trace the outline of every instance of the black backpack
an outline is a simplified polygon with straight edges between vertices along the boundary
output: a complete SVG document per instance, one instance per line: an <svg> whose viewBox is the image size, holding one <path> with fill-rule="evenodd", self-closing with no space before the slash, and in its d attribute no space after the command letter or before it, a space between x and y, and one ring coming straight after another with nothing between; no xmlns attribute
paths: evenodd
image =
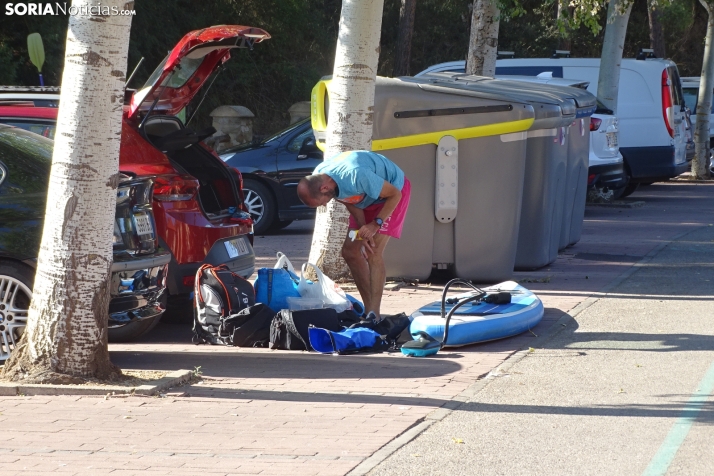
<svg viewBox="0 0 714 476"><path fill-rule="evenodd" d="M248 316L232 317L255 304L255 295L253 287L247 280L229 270L226 265L214 266L206 264L201 266L196 273L194 288L194 342L199 343L222 344L231 345L233 333L238 323L243 324Z"/></svg>
<svg viewBox="0 0 714 476"><path fill-rule="evenodd" d="M333 331L340 331L343 327L340 323L339 316L336 310L330 308L320 309L302 310L298 311L282 310L273 318L270 328L270 339L269 347L272 349L295 350L312 350L309 341L309 337L308 330L310 326L318 327Z"/></svg>

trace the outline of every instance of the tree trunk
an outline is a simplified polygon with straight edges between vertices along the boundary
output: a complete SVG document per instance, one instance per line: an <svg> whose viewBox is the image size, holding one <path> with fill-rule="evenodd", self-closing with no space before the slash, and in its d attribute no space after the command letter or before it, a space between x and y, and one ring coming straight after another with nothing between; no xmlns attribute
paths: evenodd
<svg viewBox="0 0 714 476"><path fill-rule="evenodd" d="M19 346L3 367L3 378L41 382L73 382L78 377L114 378L122 373L109 360L107 341L107 322L109 295L108 280L113 257L112 251L122 112L131 16L104 16L83 14L70 16L67 37L61 96L42 239L27 326ZM120 10L133 8L123 0L104 0L102 6L116 6ZM72 4L85 12L97 3L90 0L74 0Z"/></svg>
<svg viewBox="0 0 714 476"><path fill-rule="evenodd" d="M325 155L326 161L338 153L351 150L371 150L375 85L378 62L383 0L343 0L330 95ZM347 234L349 213L341 203L331 200L327 207L318 207L309 261L317 265L333 280L349 277L349 270L341 255L341 248Z"/></svg>
<svg viewBox="0 0 714 476"><path fill-rule="evenodd" d="M694 140L695 144L695 156L692 161L691 171L694 179L709 179L711 175L709 171L710 149L710 141L709 126L714 84L714 49L711 44L714 39L714 0L699 0L707 11L708 16L703 63L697 102Z"/></svg>
<svg viewBox="0 0 714 476"><path fill-rule="evenodd" d="M662 5L661 1L657 5L657 0L648 0L648 13L650 32L650 48L654 50L655 55L659 58L666 58L664 33L660 19L660 5Z"/></svg>
<svg viewBox="0 0 714 476"><path fill-rule="evenodd" d="M475 0L473 7L469 47L466 63L466 74L494 77L496 65L500 14L498 6L498 0Z"/></svg>
<svg viewBox="0 0 714 476"><path fill-rule="evenodd" d="M393 77L402 76L406 76L410 74L410 59L412 40L414 25L416 0L401 0L399 23L399 28L393 72Z"/></svg>
<svg viewBox="0 0 714 476"><path fill-rule="evenodd" d="M570 51L572 47L571 31L570 20L572 7L569 6L569 0L558 0L557 3L557 18L556 16L558 33L558 49Z"/></svg>
<svg viewBox="0 0 714 476"><path fill-rule="evenodd" d="M632 0L611 0L608 7L607 22L603 44L600 64L597 96L599 101L617 114L617 108L620 71L627 26L633 2Z"/></svg>

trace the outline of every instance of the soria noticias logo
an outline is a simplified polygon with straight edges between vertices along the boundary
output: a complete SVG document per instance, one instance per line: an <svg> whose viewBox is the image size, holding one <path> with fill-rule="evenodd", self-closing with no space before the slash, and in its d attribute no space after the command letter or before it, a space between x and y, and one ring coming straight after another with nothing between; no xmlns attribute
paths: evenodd
<svg viewBox="0 0 714 476"><path fill-rule="evenodd" d="M35 16L54 15L89 16L93 15L100 16L123 15L135 15L135 10L131 9L134 2L131 1L126 3L123 7L103 5L99 2L95 4L76 5L72 5L65 2L34 3L30 2L10 3L6 3L5 8L5 15L10 16Z"/></svg>

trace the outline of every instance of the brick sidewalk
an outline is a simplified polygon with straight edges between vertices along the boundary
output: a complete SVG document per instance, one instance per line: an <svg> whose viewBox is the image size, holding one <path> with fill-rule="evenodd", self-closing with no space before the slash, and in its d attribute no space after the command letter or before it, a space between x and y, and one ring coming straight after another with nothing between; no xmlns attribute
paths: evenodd
<svg viewBox="0 0 714 476"><path fill-rule="evenodd" d="M714 186L693 184L662 184L644 188L632 198L646 201L645 207L633 209L588 207L582 240L576 246L566 249L550 267L533 272L517 273L515 278L539 293L546 307L546 318L530 333L500 341L447 351L427 359L409 359L397 354L357 355L336 357L309 353L199 346L190 345L190 331L184 326L161 325L151 334L138 343L110 346L113 361L124 368L173 369L200 367L204 381L159 398L127 397L2 397L0 418L6 431L6 443L0 451L2 474L193 474L243 474L342 475L431 412L449 402L518 349L529 345L533 338L582 301L600 291L651 250L685 232L714 223ZM261 265L272 265L275 251L284 250L298 266L306 257L310 242L310 233L296 223L283 236L255 237ZM411 311L438 298L441 287L422 285L385 293L386 312Z"/></svg>

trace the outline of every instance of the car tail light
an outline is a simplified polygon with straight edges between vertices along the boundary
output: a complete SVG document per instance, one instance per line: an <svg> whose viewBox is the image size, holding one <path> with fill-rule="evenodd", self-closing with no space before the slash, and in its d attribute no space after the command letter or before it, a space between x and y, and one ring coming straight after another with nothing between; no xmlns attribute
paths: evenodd
<svg viewBox="0 0 714 476"><path fill-rule="evenodd" d="M597 131L602 123L602 119L591 117L590 127L590 131Z"/></svg>
<svg viewBox="0 0 714 476"><path fill-rule="evenodd" d="M588 176L588 183L587 181L588 186L593 184L595 180L596 176L595 174L591 174L589 175Z"/></svg>
<svg viewBox="0 0 714 476"><path fill-rule="evenodd" d="M194 275L186 275L188 276L184 276L182 280L182 284L187 287L194 287L195 277Z"/></svg>
<svg viewBox="0 0 714 476"><path fill-rule="evenodd" d="M665 124L668 132L672 138L675 135L673 127L673 112L674 110L672 102L672 86L667 69L664 69L662 73L662 111Z"/></svg>
<svg viewBox="0 0 714 476"><path fill-rule="evenodd" d="M154 199L161 201L185 201L193 199L197 192L199 187L199 182L193 177L189 175L172 175L168 176L156 176L153 195Z"/></svg>
<svg viewBox="0 0 714 476"><path fill-rule="evenodd" d="M241 191L243 187L243 181L241 172L236 168L234 167L230 167L231 171L239 184Z"/></svg>

